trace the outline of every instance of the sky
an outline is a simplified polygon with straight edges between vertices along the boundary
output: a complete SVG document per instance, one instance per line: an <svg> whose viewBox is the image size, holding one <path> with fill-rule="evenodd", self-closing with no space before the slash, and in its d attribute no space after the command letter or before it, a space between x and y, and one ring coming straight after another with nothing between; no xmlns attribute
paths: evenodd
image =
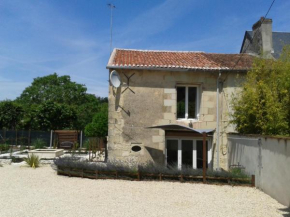
<svg viewBox="0 0 290 217"><path fill-rule="evenodd" d="M251 30L252 25L261 17L265 15L273 0L156 0L7 0L0 0L0 100L8 99L13 100L21 94L24 89L30 85L34 78L48 75L55 72L59 75L70 75L72 81L86 85L88 92L103 97L108 97L108 71L106 67L110 54L110 9L107 4L111 3L117 7L113 11L113 48L156 50L201 51L215 53L239 53L245 30ZM267 18L273 18L273 31L279 31L290 32L290 0L276 0Z"/></svg>

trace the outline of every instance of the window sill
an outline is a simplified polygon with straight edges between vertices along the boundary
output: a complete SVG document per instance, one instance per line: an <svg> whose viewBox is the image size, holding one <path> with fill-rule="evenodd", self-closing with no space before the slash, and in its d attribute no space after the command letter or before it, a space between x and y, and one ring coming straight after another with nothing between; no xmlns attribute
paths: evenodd
<svg viewBox="0 0 290 217"><path fill-rule="evenodd" d="M198 119L188 119L184 118L180 118L176 120L179 121L187 121L196 122L200 122L200 120Z"/></svg>

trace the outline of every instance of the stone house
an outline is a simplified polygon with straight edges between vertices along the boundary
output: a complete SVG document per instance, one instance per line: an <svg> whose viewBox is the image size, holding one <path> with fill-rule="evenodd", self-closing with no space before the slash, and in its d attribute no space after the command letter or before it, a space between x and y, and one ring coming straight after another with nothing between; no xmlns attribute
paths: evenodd
<svg viewBox="0 0 290 217"><path fill-rule="evenodd" d="M111 81L109 87L109 118L108 141L108 159L116 159L127 160L134 159L140 162L152 161L158 164L168 164L180 167L188 166L201 169L203 152L202 147L202 135L206 132L207 148L207 167L212 168L222 168L227 169L227 159L226 132L233 131L228 122L229 104L229 99L247 72L251 68L253 57L247 54L220 54L197 52L161 51L115 49L112 53L107 66L110 76L113 70L117 73L122 84L118 87L113 87Z"/></svg>
<svg viewBox="0 0 290 217"><path fill-rule="evenodd" d="M290 32L278 32L272 31L272 19L261 17L252 27L252 31L245 31L244 37L240 51L240 53L247 53L258 56L262 55L266 58L272 58L277 59L281 55L283 47L290 44Z"/></svg>

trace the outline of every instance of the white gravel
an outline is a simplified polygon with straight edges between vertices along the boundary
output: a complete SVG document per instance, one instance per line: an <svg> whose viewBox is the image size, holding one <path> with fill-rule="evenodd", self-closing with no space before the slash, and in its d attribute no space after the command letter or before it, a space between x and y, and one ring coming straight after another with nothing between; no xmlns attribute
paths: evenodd
<svg viewBox="0 0 290 217"><path fill-rule="evenodd" d="M49 166L45 166L35 169L20 166L10 165L4 165L0 170L0 217L36 216L47 217L59 216L63 217L67 216L72 217L107 216L154 216L159 217L164 216L168 217L183 216L254 216L262 217L269 216L281 216L290 214L283 211L286 207L280 204L269 196L258 190L253 188L180 183L164 182L146 182L111 180L95 180L57 176L55 171Z"/></svg>

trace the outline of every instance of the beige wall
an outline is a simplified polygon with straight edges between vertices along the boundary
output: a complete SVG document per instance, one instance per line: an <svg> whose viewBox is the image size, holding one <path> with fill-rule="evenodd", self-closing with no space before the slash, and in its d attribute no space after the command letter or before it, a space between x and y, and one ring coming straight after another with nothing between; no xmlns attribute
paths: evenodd
<svg viewBox="0 0 290 217"><path fill-rule="evenodd" d="M290 172L289 168L290 162L290 138L273 138L267 137L235 135L229 133L228 137L229 143L228 151L229 151L228 157L229 165L238 164L238 163L245 167L245 171L251 175L255 175L256 179L256 186L286 206L290 206Z"/></svg>
<svg viewBox="0 0 290 217"><path fill-rule="evenodd" d="M176 120L176 84L183 84L200 85L200 97L199 120L191 123L193 128L202 129L216 129L216 88L217 72L193 72L195 71L183 72L155 71L137 70L117 70L120 74L123 85L117 89L109 86L109 124L108 147L108 155L109 159L122 159L142 161L153 160L157 163L164 163L165 140L164 131L156 129L148 129L147 127L164 124L177 123L189 126L190 121L184 121ZM221 140L220 166L227 169L226 150L225 146L228 144L223 144L225 133L230 127L227 123L228 118L229 98L236 85L236 74L227 74L222 74L222 79L227 78L219 95L220 99L220 130ZM126 88L127 79L123 73L129 76L135 73L130 80L130 87L136 94L127 89L124 93L120 93ZM142 151L136 153L131 151L131 147L136 144L142 146ZM215 153L215 138L213 138L213 147Z"/></svg>

